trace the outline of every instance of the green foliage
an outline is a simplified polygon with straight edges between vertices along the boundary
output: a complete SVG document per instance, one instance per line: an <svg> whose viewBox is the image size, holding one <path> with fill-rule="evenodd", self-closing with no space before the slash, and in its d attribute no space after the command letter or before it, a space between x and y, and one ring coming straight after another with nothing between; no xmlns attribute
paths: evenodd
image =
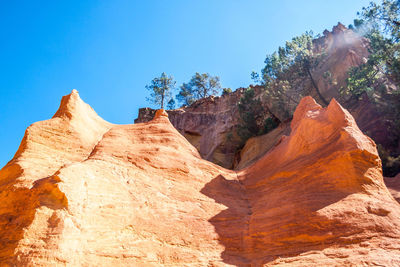
<svg viewBox="0 0 400 267"><path fill-rule="evenodd" d="M178 101L185 105L190 105L195 101L199 99L207 97L211 95L219 95L221 90L220 80L218 76L211 76L210 74L206 73L201 74L196 72L195 74L188 83L184 83L180 88L180 90L177 96Z"/></svg>
<svg viewBox="0 0 400 267"><path fill-rule="evenodd" d="M260 77L260 76L257 72L253 71L251 73L251 78L255 84L263 84L263 82Z"/></svg>
<svg viewBox="0 0 400 267"><path fill-rule="evenodd" d="M295 78L307 76L309 70L315 66L318 62L318 57L315 56L313 52L313 37L312 32L306 32L306 33L293 38L290 42L286 42L285 47L279 47L277 52L267 56L265 60L265 68L262 70L263 78L266 84L270 83L277 79L282 80L287 79L294 74Z"/></svg>
<svg viewBox="0 0 400 267"><path fill-rule="evenodd" d="M363 94L366 93L372 100L374 93L374 87L378 86L378 76L379 72L378 71L371 62L367 62L369 63L356 67L351 67L348 73L349 75L346 81L347 83L347 87L342 87L339 91L343 97L356 100L360 100Z"/></svg>
<svg viewBox="0 0 400 267"><path fill-rule="evenodd" d="M156 77L151 81L150 85L146 85L146 89L150 91L150 97L147 98L147 102L148 101L156 105L160 105L160 108L163 109L164 107L164 103L170 101L171 97L171 92L175 86L175 82L172 76L168 76L163 72L160 77Z"/></svg>
<svg viewBox="0 0 400 267"><path fill-rule="evenodd" d="M332 73L329 71L327 71L323 73L323 78L325 82L329 85L337 85L337 82L335 78L334 80Z"/></svg>
<svg viewBox="0 0 400 267"><path fill-rule="evenodd" d="M167 107L170 111L171 110L175 108L175 101L172 97L168 102Z"/></svg>
<svg viewBox="0 0 400 267"><path fill-rule="evenodd" d="M230 88L223 88L222 92L222 96L227 95L231 93L232 93L232 89Z"/></svg>
<svg viewBox="0 0 400 267"><path fill-rule="evenodd" d="M383 0L381 4L371 3L359 13L360 18L355 20L353 29L368 38L370 42L369 57L366 63L350 69L348 73L347 86L340 89L341 97L350 102L359 100L362 96L368 96L369 100L373 103L381 115L381 119L386 125L389 135L386 137L389 142L385 145L392 148L387 150L380 145L378 146L379 152L383 165L384 175L391 176L400 171L400 157L394 148L398 147L400 139L400 93L399 89L400 83L400 56L399 52L400 26L400 1L396 0Z"/></svg>
<svg viewBox="0 0 400 267"><path fill-rule="evenodd" d="M372 2L359 13L360 19L354 19L355 31L367 37L370 41L370 55L367 63L362 66L357 70L353 70L350 74L362 78L361 72L366 75L366 80L358 84L353 84L357 89L349 88L351 94L352 89L356 93L361 89L357 87L366 85L370 88L383 76L387 77L397 84L400 82L400 56L399 52L400 30L400 1L396 0L383 0L380 5Z"/></svg>
<svg viewBox="0 0 400 267"><path fill-rule="evenodd" d="M352 24L349 25L348 28L354 31L358 31L358 32L362 31L362 25L364 24L364 20L360 19L354 19L353 21L354 25Z"/></svg>
<svg viewBox="0 0 400 267"><path fill-rule="evenodd" d="M370 2L369 6L363 8L361 13L357 14L362 17L358 21L360 25L365 25L365 22L368 22L368 26L373 29L380 32L387 34L387 37L391 39L392 41L397 42L400 40L400 21L399 17L400 13L400 0L383 0L380 5L374 2Z"/></svg>
<svg viewBox="0 0 400 267"><path fill-rule="evenodd" d="M350 69L346 87L341 89L340 92L346 98L350 100L358 99L365 94L380 108L383 113L390 117L393 122L395 121L393 113L399 114L400 110L397 104L399 100L400 72L400 55L399 51L400 23L400 1L396 0L383 0L380 5L372 2L359 13L360 18L354 20L355 29L358 33L362 34L370 40L369 57L366 63ZM395 85L395 89L388 89L390 84Z"/></svg>
<svg viewBox="0 0 400 267"><path fill-rule="evenodd" d="M299 36L295 37L290 41L286 42L285 47L279 47L277 51L267 56L265 60L265 66L262 72L263 83L265 86L267 99L270 104L270 110L275 114L279 114L278 117L287 119L291 117L293 112L293 107L297 105L302 97L310 94L314 89L323 103L329 104L322 95L312 75L312 71L321 61L324 55L322 52L317 52L314 46L312 32L307 32ZM304 86L305 81L309 82L311 86Z"/></svg>
<svg viewBox="0 0 400 267"><path fill-rule="evenodd" d="M262 132L263 134L267 133L271 131L277 127L278 127L279 123L279 121L277 119L270 117L266 119L264 123L264 128Z"/></svg>
<svg viewBox="0 0 400 267"><path fill-rule="evenodd" d="M262 105L259 99L255 98L255 94L254 89L250 87L245 91L243 96L238 104L239 113L241 121L237 129L237 134L242 140L243 145L250 137L264 134L270 131L275 128L279 123L275 117L264 120L264 118L270 114Z"/></svg>
<svg viewBox="0 0 400 267"><path fill-rule="evenodd" d="M380 157L382 161L383 175L387 177L392 177L399 173L400 173L400 155L396 156L392 156L389 151L385 149L380 145L378 145L378 152Z"/></svg>
<svg viewBox="0 0 400 267"><path fill-rule="evenodd" d="M180 91L179 92L176 96L177 99L182 105L187 106L192 104L196 100L193 94L191 87L187 83L183 83L180 87Z"/></svg>
<svg viewBox="0 0 400 267"><path fill-rule="evenodd" d="M388 79L392 82L399 84L400 78L400 70L399 43L394 41L396 38L385 36L385 32L379 30L384 28L382 25L378 27L378 23L375 19L371 19L365 16L363 20L355 20L355 25L357 25L356 31L365 35L370 41L370 47L369 49L370 55L366 63L359 66L351 68L348 73L347 85L345 88L341 88L340 92L344 98L350 100L359 99L364 93L368 95L371 100L375 101L379 99L384 98L387 91L384 86ZM364 9L364 13L371 14L367 9ZM374 11L377 6L374 5Z"/></svg>

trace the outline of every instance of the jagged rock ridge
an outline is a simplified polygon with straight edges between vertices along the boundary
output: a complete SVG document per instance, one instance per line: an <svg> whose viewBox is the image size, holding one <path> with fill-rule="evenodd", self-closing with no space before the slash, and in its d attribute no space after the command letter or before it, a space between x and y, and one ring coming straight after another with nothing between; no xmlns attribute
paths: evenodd
<svg viewBox="0 0 400 267"><path fill-rule="evenodd" d="M227 170L201 158L197 150L173 127L164 111L159 111L151 122L129 125L113 125L101 119L74 91L71 95L64 97L59 110L52 119L30 125L16 155L0 172L0 245L0 260L3 265L30 266L51 266L55 265L86 266L164 266L287 265L377 265L399 266L400 208L383 183L380 162L373 141L361 133L351 115L334 100L325 110L309 97L302 100L291 124L292 132L268 153L256 162L240 171Z"/></svg>

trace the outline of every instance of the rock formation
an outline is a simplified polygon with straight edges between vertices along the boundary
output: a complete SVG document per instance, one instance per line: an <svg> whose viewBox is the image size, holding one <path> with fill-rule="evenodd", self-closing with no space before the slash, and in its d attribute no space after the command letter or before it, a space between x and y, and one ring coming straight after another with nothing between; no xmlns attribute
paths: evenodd
<svg viewBox="0 0 400 267"><path fill-rule="evenodd" d="M236 136L236 128L239 118L237 105L243 93L243 89L239 89L228 95L217 97L213 96L198 100L190 106L174 110L167 111L171 122L174 126L191 144L197 148L202 158L206 159L226 168L232 168L236 151L241 140ZM151 120L155 114L155 110L147 108L139 109L139 115L134 123L146 122Z"/></svg>
<svg viewBox="0 0 400 267"><path fill-rule="evenodd" d="M273 149L257 161L240 171L228 170L201 158L198 152L170 123L166 112L159 110L150 122L127 125L114 125L104 121L73 91L71 95L64 97L58 110L52 119L36 123L29 127L14 158L0 172L0 261L2 266L222 266L230 265L243 266L280 265L300 266L353 265L374 265L395 266L400 264L400 206L389 193L383 182L380 161L373 141L360 131L351 115L334 100L324 110L310 97L304 98L295 112L290 136L283 137Z"/></svg>
<svg viewBox="0 0 400 267"><path fill-rule="evenodd" d="M395 252L399 247L400 243L392 238L400 234L398 229L400 214L399 206L393 199L384 185L380 167L381 163L373 141L360 131L351 115L333 99L326 109L321 108L312 98L306 97L300 103L291 122L291 135L282 139L279 145L254 164L238 173L238 177L244 184L251 209L251 215L249 221L249 256L256 265L265 263L310 266L345 265L370 265L374 264L387 266L399 264L400 256Z"/></svg>
<svg viewBox="0 0 400 267"><path fill-rule="evenodd" d="M323 60L314 71L313 74L320 90L322 95L327 99L335 98L339 98L339 88L345 85L346 78L348 77L347 73L350 68L366 62L369 55L368 46L369 48L369 40L356 33L350 29L347 29L343 24L339 23L334 27L330 33L327 29L323 32L323 36L314 41L316 47L320 52L323 51L326 55ZM328 80L323 73L329 72L331 75ZM316 93L314 97L318 97Z"/></svg>
<svg viewBox="0 0 400 267"><path fill-rule="evenodd" d="M256 161L265 154L271 149L278 144L283 135L290 135L290 122L285 122L287 123L282 123L276 128L270 132L266 134L248 139L243 148L240 152L240 156L238 159L238 163L233 168L238 170L248 166Z"/></svg>
<svg viewBox="0 0 400 267"><path fill-rule="evenodd" d="M190 143L198 149L202 157L226 168L240 168L263 155L281 136L276 136L277 131L267 137L251 139L252 143L262 140L272 143L265 147L257 147L257 154L249 143L245 149L247 151L237 154L243 144L236 134L236 129L240 121L237 105L243 94L243 89L239 89L232 93L221 97L211 97L199 100L193 105L175 110L168 111L170 121L178 131L188 139ZM369 54L368 49L369 41L339 23L338 25L333 27L332 31L324 31L323 36L313 41L318 52L324 51L326 55L324 59L312 73L313 77L325 99L330 99L339 96L339 88L344 86L349 68L356 66L366 61ZM366 98L359 103L348 107L362 130L370 135L373 139L381 144L385 143L387 133L385 125L381 122L379 114ZM144 108L139 110L139 114L135 122L146 122L151 120L155 114L155 110ZM253 86L256 96L268 110L272 105L267 100L262 86ZM298 86L313 88L309 80ZM287 118L278 113L274 113L280 120L286 122ZM288 109L294 110L298 104L293 102ZM240 157L244 159L243 163L236 162L235 159ZM311 90L312 96L318 100L318 95ZM329 72L331 76L328 81L324 75ZM286 128L286 123L279 128ZM248 158L251 154L254 158Z"/></svg>

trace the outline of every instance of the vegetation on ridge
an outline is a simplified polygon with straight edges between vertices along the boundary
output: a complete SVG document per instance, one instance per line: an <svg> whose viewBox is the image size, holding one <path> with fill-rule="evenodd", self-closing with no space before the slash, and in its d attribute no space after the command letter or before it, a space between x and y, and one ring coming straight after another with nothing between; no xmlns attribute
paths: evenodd
<svg viewBox="0 0 400 267"><path fill-rule="evenodd" d="M259 99L255 98L254 88L250 87L243 92L245 93L238 104L238 108L239 112L240 120L239 124L237 128L237 133L242 141L242 146L251 137L260 135L268 133L279 125L279 120L270 113L268 109L264 107Z"/></svg>
<svg viewBox="0 0 400 267"><path fill-rule="evenodd" d="M383 165L384 175L392 176L400 172L400 51L400 0L383 0L380 4L372 2L359 13L353 25L348 25L350 29L369 40L369 56L364 64L349 69L347 79L335 88L339 91L339 101L346 108L350 109L358 105L360 100L365 100L374 107L383 124L387 129L386 144L380 143L376 140ZM312 32L306 32L301 35L293 38L275 52L266 56L265 65L260 74L253 72L250 77L265 89L256 94L253 87L246 89L238 103L239 121L237 128L237 134L244 144L248 138L266 133L276 127L280 121L291 119L294 110L302 97L309 95L316 96L319 103L326 105L330 99L320 91L321 79L329 86L336 86L337 84L329 70L321 74L320 63L327 58L325 51L318 45ZM212 95L228 94L232 91L227 88L222 90L218 76L212 76L207 73L196 73L188 83L183 83L180 87L176 99L181 105L189 105L199 99ZM170 96L168 103L168 108L174 108L175 100ZM318 72L319 83L315 80Z"/></svg>
<svg viewBox="0 0 400 267"><path fill-rule="evenodd" d="M188 83L184 83L180 86L180 90L176 96L177 101L184 106L190 105L199 99L214 95L219 95L222 90L219 77L210 75L209 73L201 73L196 72L192 77ZM172 76L168 76L163 72L160 77L157 77L152 80L150 85L145 86L151 93L147 100L151 103L164 107L164 103L168 102L167 109L175 109L176 102L172 94L174 92L176 83ZM223 95L232 92L230 88L224 88Z"/></svg>
<svg viewBox="0 0 400 267"><path fill-rule="evenodd" d="M164 71L160 76L153 79L149 85L146 85L146 89L150 91L150 97L146 99L148 100L148 101L160 106L161 109L163 109L166 102L170 105L172 103L171 101L172 97L171 92L174 88L176 83L173 78L172 76L168 76Z"/></svg>
<svg viewBox="0 0 400 267"><path fill-rule="evenodd" d="M188 83L183 83L178 94L176 96L177 100L184 105L189 105L199 99L207 97L211 95L219 95L221 90L220 79L218 76L212 76L208 73L201 74L196 72Z"/></svg>
<svg viewBox="0 0 400 267"><path fill-rule="evenodd" d="M383 123L388 129L389 136L386 136L390 143L385 146L397 149L389 149L379 144L379 149L383 164L384 174L388 176L392 176L400 172L400 117L400 51L399 47L400 35L400 0L383 0L380 5L372 2L359 13L359 18L354 20L354 25L350 25L349 28L367 38L370 44L369 50L370 54L366 63L349 70L345 86L339 89L340 95L340 101L346 108L350 108L363 98L367 97L381 115ZM311 31L295 37L283 47L279 47L278 51L266 56L265 65L260 74L253 72L251 76L252 80L265 87L265 98L271 113L276 114L281 120L291 118L295 107L303 96L310 95L313 89L321 102L326 105L330 99L325 99L313 77L312 72L325 57L325 52L314 48L313 35ZM324 79L328 84L332 83L330 71L323 74Z"/></svg>
<svg viewBox="0 0 400 267"><path fill-rule="evenodd" d="M350 69L346 87L341 88L340 92L346 104L358 101L363 97L368 97L369 101L375 106L382 116L382 119L388 129L388 133L389 147L398 147L400 140L400 93L399 89L400 83L400 17L400 1L396 0L383 0L380 5L372 2L359 13L359 19L354 20L354 25L350 25L350 28L369 39L370 43L369 51L370 55L366 63ZM393 176L400 172L400 151L389 151L381 145L378 146L383 165L384 175L389 176Z"/></svg>

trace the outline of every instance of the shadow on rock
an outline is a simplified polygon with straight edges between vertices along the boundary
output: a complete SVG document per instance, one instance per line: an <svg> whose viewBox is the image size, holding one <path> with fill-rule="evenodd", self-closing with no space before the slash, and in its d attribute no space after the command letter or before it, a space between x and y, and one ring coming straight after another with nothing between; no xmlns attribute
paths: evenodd
<svg viewBox="0 0 400 267"><path fill-rule="evenodd" d="M227 208L209 220L209 221L214 227L219 236L219 242L224 245L225 249L221 256L225 263L240 266L246 266L250 263L246 258L245 252L247 245L249 226L249 220L251 213L248 201L246 198L243 187L238 180L227 180L224 176L219 175L205 185L201 191L205 195L213 199L217 202L227 207Z"/></svg>
<svg viewBox="0 0 400 267"><path fill-rule="evenodd" d="M268 175L261 179L256 179L255 173L249 173L243 181L229 180L220 175L205 185L201 193L228 207L208 221L214 226L219 236L219 241L225 248L221 256L225 263L240 266L259 266L270 263L276 260L299 256L304 253L317 253L333 245L346 247L351 244L360 243L369 238L365 233L370 227L372 232L377 225L366 209L368 204L363 205L363 185L370 182L360 180L354 181L354 173L345 175L345 169L340 176L333 175L319 170L318 164L308 160L300 173L295 164L291 167L293 171L280 173L263 171L264 175L271 174L274 178ZM369 166L357 166L357 177L363 177ZM329 161L328 167L340 167L341 162ZM358 165L353 162L347 165ZM353 204L360 203L359 207Z"/></svg>

